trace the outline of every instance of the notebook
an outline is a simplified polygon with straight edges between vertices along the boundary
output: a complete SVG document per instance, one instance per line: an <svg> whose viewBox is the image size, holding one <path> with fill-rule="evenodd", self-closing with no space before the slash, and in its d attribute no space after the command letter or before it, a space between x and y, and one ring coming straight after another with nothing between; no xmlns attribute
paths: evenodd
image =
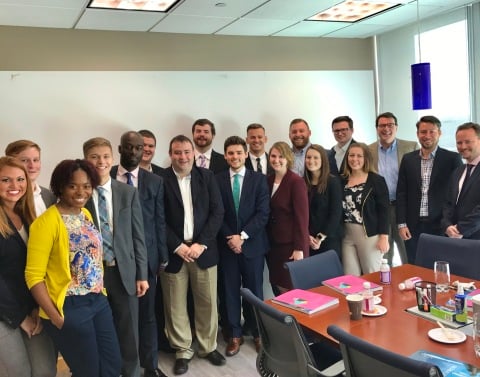
<svg viewBox="0 0 480 377"><path fill-rule="evenodd" d="M341 276L329 279L323 281L322 284L331 288L345 295L361 293L364 289L362 284L368 280L366 280L358 276L350 275ZM376 291L383 290L383 287L373 282L370 282L372 291Z"/></svg>
<svg viewBox="0 0 480 377"><path fill-rule="evenodd" d="M339 299L338 298L300 289L293 289L272 299L273 302L308 314L312 314L322 310L339 303Z"/></svg>

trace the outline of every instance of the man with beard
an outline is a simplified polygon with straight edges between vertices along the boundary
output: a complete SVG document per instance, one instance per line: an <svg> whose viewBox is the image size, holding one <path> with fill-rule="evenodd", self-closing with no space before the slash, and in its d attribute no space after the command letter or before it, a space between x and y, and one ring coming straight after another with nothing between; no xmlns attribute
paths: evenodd
<svg viewBox="0 0 480 377"><path fill-rule="evenodd" d="M214 124L209 119L197 119L192 126L192 134L194 146L195 161L197 166L211 170L215 174L224 170L228 169L228 165L225 160L223 155L213 150L212 143L216 133Z"/></svg>
<svg viewBox="0 0 480 377"><path fill-rule="evenodd" d="M149 288L144 296L139 299L139 354L141 367L145 368L144 377L165 376L158 366L157 326L155 312L155 296L157 285L157 273L168 265L168 254L166 246L166 227L164 211L164 187L162 177L152 174L139 167L143 152L143 137L138 132L130 131L123 134L118 149L120 156L120 164L111 168L111 177L135 187L138 189L144 226L145 243L147 248L148 268L148 280Z"/></svg>
<svg viewBox="0 0 480 377"><path fill-rule="evenodd" d="M416 124L418 140L421 146L420 150L405 154L400 164L396 196L397 222L400 236L405 242L408 263L412 264L415 262L418 239L421 233L440 235L444 234L441 229L442 208L447 198L448 183L452 173L462 162L459 154L442 148L438 146L439 139L441 135L441 123L439 119L433 116L423 116Z"/></svg>
<svg viewBox="0 0 480 377"><path fill-rule="evenodd" d="M447 236L453 238L480 239L480 192L479 188L480 176L480 170L477 168L480 161L480 124L469 122L458 126L456 133L456 143L458 151L466 162L466 165L458 168L452 175L449 188L448 198L443 211L442 228Z"/></svg>
<svg viewBox="0 0 480 377"><path fill-rule="evenodd" d="M333 174L338 176L343 174L346 162L346 153L351 143L356 143L352 136L354 131L353 124L353 120L348 116L338 116L332 122L332 131L337 144L330 149L329 154L330 172Z"/></svg>
<svg viewBox="0 0 480 377"><path fill-rule="evenodd" d="M389 207L389 217L390 221L389 234L389 250L384 257L388 259L389 265L392 265L394 253L394 243L396 244L400 258L402 264L407 262L405 247L404 242L399 235L396 223L396 195L399 167L402 159L405 154L418 149L418 144L414 141L403 140L396 137L398 125L396 116L390 112L386 112L377 116L375 124L378 138L377 141L369 145L372 156L374 166L378 173L384 177L388 186L390 206Z"/></svg>
<svg viewBox="0 0 480 377"><path fill-rule="evenodd" d="M310 141L311 131L308 124L305 120L299 118L295 118L290 122L289 133L289 137L292 144L292 150L294 154L294 164L292 170L300 176L303 177L304 174L305 156L306 151L311 144Z"/></svg>

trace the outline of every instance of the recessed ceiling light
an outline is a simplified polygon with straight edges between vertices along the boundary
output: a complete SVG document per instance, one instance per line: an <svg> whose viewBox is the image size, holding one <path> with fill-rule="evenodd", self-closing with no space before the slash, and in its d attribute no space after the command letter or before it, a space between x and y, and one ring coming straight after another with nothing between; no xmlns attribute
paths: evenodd
<svg viewBox="0 0 480 377"><path fill-rule="evenodd" d="M173 5L180 0L91 0L87 8L111 9L126 10L147 11L162 12L167 12Z"/></svg>
<svg viewBox="0 0 480 377"><path fill-rule="evenodd" d="M400 1L391 2L385 1L378 1L372 0L368 1L362 0L346 0L309 18L306 20L320 21L355 22L396 7L401 5Z"/></svg>

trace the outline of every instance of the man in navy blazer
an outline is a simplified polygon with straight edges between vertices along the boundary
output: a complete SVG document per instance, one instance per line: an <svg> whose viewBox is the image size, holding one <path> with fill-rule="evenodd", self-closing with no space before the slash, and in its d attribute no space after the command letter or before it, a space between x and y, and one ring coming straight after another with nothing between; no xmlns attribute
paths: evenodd
<svg viewBox="0 0 480 377"><path fill-rule="evenodd" d="M479 167L480 159L480 124L469 122L458 126L456 133L456 141L457 149L466 162L466 165L458 168L453 174L450 183L448 197L443 211L442 228L447 236L453 238L480 239L480 171Z"/></svg>
<svg viewBox="0 0 480 377"><path fill-rule="evenodd" d="M96 137L86 141L83 146L84 158L94 165L100 176L100 186L96 188L86 207L91 213L96 226L101 231L98 207L99 197L99 190L103 191L106 198L108 215L108 222L113 234L112 245L114 258L113 262L104 262L104 285L108 292L108 297L112 312L119 341L122 359L122 377L140 377L138 316L139 306L138 297L142 297L148 289L147 272L147 252L144 239L144 231L142 215L138 192L135 188L110 178L110 172L113 161L112 146L108 140L100 137Z"/></svg>
<svg viewBox="0 0 480 377"><path fill-rule="evenodd" d="M223 154L214 151L212 147L212 143L216 133L214 124L209 119L197 119L192 126L192 135L195 151L195 160L197 167L202 167L210 170L215 174L221 171L228 169L228 165L225 160Z"/></svg>
<svg viewBox="0 0 480 377"><path fill-rule="evenodd" d="M161 174L164 169L156 164L152 163L152 161L155 155L156 145L156 138L154 134L149 130L144 129L137 132L143 137L144 145L142 159L140 163L140 167L152 173L157 175L161 175Z"/></svg>
<svg viewBox="0 0 480 377"><path fill-rule="evenodd" d="M206 359L216 366L225 365L225 358L216 350L217 346L218 317L217 312L217 275L218 253L216 237L222 223L224 211L221 197L214 175L210 170L194 167L194 157L193 144L189 138L180 134L170 141L169 152L172 164L163 173L165 188L165 210L167 226L167 245L170 258L169 264L160 275L165 305L165 315L166 333L172 347L176 349L175 374L185 374L188 370L188 364L194 354L192 347L192 333L187 310L187 292L190 284L193 296L196 338L198 345L198 356Z"/></svg>
<svg viewBox="0 0 480 377"><path fill-rule="evenodd" d="M231 136L224 141L225 159L231 168L216 175L221 194L225 212L223 223L218 235L218 241L223 282L225 289L225 299L230 338L226 350L226 356L233 356L239 352L240 346L243 342L241 320L241 301L240 290L241 286L248 288L258 297L263 299L263 275L264 259L268 249L268 239L266 231L266 226L269 216L269 191L265 175L246 169L247 147L246 142L238 136ZM255 344L259 349L260 341L257 327L251 329ZM248 305L244 310L253 310ZM236 179L238 183L236 191L235 184Z"/></svg>
<svg viewBox="0 0 480 377"><path fill-rule="evenodd" d="M356 142L352 136L354 131L353 120L348 116L340 116L333 119L331 126L334 137L337 142L337 144L330 149L328 154L331 174L339 176L343 174L346 162L346 153L350 145Z"/></svg>
<svg viewBox="0 0 480 377"><path fill-rule="evenodd" d="M433 116L422 116L416 125L418 139L421 146L420 150L406 153L401 161L397 185L396 220L400 236L405 242L408 263L415 263L418 239L421 233L437 235L442 235L441 227L442 209L447 197L448 183L452 173L462 162L459 154L442 148L438 146L439 139L441 135L441 123L439 119Z"/></svg>
<svg viewBox="0 0 480 377"><path fill-rule="evenodd" d="M273 169L269 163L268 154L265 150L265 144L267 141L267 137L265 133L265 128L261 124L253 123L247 126L247 136L245 141L248 145L249 149L247 157L245 161L245 166L247 169L255 171L268 175L273 173Z"/></svg>
<svg viewBox="0 0 480 377"><path fill-rule="evenodd" d="M155 312L155 301L158 271L168 265L168 255L166 247L166 235L164 207L164 189L162 177L152 174L139 167L143 152L143 138L138 132L130 131L122 135L118 149L120 156L120 165L114 166L111 171L111 177L138 188L143 220L145 241L147 250L148 266L148 280L149 288L146 293L139 301L139 349L140 365L145 368L144 377L156 376L164 376L163 372L158 369L158 359L157 328Z"/></svg>

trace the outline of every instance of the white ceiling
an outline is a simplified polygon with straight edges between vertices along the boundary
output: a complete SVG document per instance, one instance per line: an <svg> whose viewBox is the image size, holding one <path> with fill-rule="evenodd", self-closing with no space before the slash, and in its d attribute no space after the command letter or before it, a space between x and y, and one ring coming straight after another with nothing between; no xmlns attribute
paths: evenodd
<svg viewBox="0 0 480 377"><path fill-rule="evenodd" d="M353 24L337 22L304 21L309 17L340 2L342 0L182 0L167 13L162 13L87 9L88 0L0 0L0 25L57 28L178 33L228 35L251 36L325 37L346 38L364 38L383 33L416 21L417 17L417 2L413 0L398 0L402 5L394 9ZM467 4L474 3L480 0L419 0L419 12L421 18L427 18ZM215 6L220 2L226 6Z"/></svg>

